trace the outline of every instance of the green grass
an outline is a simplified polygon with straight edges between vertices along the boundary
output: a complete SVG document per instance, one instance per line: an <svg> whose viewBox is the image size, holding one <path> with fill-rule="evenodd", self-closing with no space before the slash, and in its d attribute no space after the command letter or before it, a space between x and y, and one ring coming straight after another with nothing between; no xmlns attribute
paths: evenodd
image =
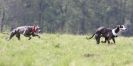
<svg viewBox="0 0 133 66"><path fill-rule="evenodd" d="M117 45L112 44L110 45L106 44L102 44L98 45L96 44L94 39L88 40L84 39L86 38L86 36L72 35L68 35L50 34L45 34L41 35L41 39L35 38L34 38L29 41L28 38L26 38L22 36L21 41L19 41L15 38L14 37L11 41L7 41L4 39L8 36L0 34L0 66L133 66L133 38L131 37L120 37L116 38L117 43L115 44Z"/></svg>

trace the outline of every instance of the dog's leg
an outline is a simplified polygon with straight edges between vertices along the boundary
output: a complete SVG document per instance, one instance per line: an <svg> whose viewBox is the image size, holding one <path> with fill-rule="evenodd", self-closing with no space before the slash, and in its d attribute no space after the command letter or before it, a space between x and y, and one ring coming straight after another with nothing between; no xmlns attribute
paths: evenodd
<svg viewBox="0 0 133 66"><path fill-rule="evenodd" d="M20 34L18 33L17 32L16 36L18 39L19 41L20 39Z"/></svg>
<svg viewBox="0 0 133 66"><path fill-rule="evenodd" d="M41 37L37 34L33 33L32 34L33 37L37 36L39 38Z"/></svg>
<svg viewBox="0 0 133 66"><path fill-rule="evenodd" d="M28 40L32 39L31 38L30 36Z"/></svg>
<svg viewBox="0 0 133 66"><path fill-rule="evenodd" d="M115 38L112 38L112 39L115 45L116 41L115 43Z"/></svg>
<svg viewBox="0 0 133 66"><path fill-rule="evenodd" d="M25 37L29 37L28 41L29 40L31 39L31 34L24 34Z"/></svg>
<svg viewBox="0 0 133 66"><path fill-rule="evenodd" d="M108 44L110 44L110 42L109 38L107 38Z"/></svg>
<svg viewBox="0 0 133 66"><path fill-rule="evenodd" d="M100 39L101 37L97 34L96 33L95 38L98 45L100 43Z"/></svg>
<svg viewBox="0 0 133 66"><path fill-rule="evenodd" d="M14 36L16 33L17 32L12 32L10 35L9 39L7 40L11 40Z"/></svg>

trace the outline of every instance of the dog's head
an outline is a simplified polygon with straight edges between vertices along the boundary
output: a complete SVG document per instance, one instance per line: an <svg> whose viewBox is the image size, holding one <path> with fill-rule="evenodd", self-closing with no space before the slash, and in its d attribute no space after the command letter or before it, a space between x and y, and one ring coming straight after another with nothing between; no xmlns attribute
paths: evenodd
<svg viewBox="0 0 133 66"><path fill-rule="evenodd" d="M39 34L41 31L39 26L37 24L36 29Z"/></svg>
<svg viewBox="0 0 133 66"><path fill-rule="evenodd" d="M128 29L123 25L118 25L117 27L122 31L124 31Z"/></svg>

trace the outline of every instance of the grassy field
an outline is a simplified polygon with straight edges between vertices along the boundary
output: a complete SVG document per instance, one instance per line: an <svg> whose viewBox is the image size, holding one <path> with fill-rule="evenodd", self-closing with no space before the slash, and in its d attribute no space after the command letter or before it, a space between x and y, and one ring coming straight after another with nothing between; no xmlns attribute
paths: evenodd
<svg viewBox="0 0 133 66"><path fill-rule="evenodd" d="M19 41L15 38L14 38L10 41L6 41L5 38L8 35L4 35L0 34L0 66L133 66L133 38L131 37L120 37L116 38L117 43L115 44L117 45L112 44L110 45L106 44L102 44L98 45L96 44L94 39L88 40L86 40L86 36L72 35L68 35L50 34L44 34L40 36L42 36L41 39L35 38L34 38L29 41L28 38L26 38L22 36L21 41Z"/></svg>

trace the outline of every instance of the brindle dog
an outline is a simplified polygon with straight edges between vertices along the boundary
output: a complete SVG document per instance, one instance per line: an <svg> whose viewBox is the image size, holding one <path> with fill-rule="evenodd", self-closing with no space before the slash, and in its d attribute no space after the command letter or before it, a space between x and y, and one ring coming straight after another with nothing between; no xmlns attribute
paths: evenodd
<svg viewBox="0 0 133 66"><path fill-rule="evenodd" d="M29 41L31 38L31 36L36 37L34 36L38 36L39 39L41 37L37 34L40 32L40 27L38 26L21 26L19 27L18 27L12 30L10 36L8 40L11 40L16 34L16 36L18 39L19 40L20 40L20 36L21 34L25 36L25 37L29 37Z"/></svg>

